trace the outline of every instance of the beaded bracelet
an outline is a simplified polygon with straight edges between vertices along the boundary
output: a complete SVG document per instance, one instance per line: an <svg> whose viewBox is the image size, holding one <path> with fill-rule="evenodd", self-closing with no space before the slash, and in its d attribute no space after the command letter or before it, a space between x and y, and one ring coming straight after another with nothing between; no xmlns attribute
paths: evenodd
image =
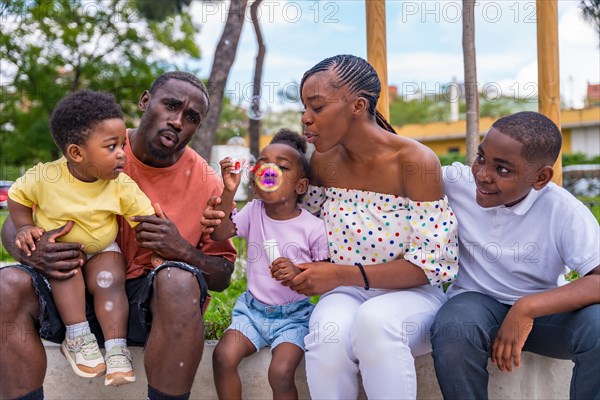
<svg viewBox="0 0 600 400"><path fill-rule="evenodd" d="M359 269L363 277L364 283L365 284L364 288L365 290L369 290L370 286L369 287L369 282L365 271L363 265L360 263L355 263L355 264Z"/></svg>

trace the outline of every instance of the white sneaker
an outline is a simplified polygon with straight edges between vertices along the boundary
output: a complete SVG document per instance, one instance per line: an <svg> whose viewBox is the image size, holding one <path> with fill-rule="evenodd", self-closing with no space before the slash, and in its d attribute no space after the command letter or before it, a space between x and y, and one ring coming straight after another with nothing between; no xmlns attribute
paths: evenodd
<svg viewBox="0 0 600 400"><path fill-rule="evenodd" d="M65 338L61 345L61 351L68 361L76 374L81 377L90 378L96 377L102 375L106 369L106 365L97 343L95 336L91 333L86 333L71 340Z"/></svg>
<svg viewBox="0 0 600 400"><path fill-rule="evenodd" d="M117 386L133 382L135 382L136 377L132 367L132 357L130 351L125 347L116 345L105 355L106 364L107 366L105 380L105 386Z"/></svg>

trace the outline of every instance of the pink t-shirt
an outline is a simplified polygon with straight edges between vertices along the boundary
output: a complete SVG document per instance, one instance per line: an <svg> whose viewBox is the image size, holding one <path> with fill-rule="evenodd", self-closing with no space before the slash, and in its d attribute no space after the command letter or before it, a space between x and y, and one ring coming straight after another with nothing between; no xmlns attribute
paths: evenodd
<svg viewBox="0 0 600 400"><path fill-rule="evenodd" d="M275 239L281 257L289 258L294 264L298 264L316 261L321 261L329 258L329 247L324 222L303 209L299 216L288 220L275 220L267 217L262 200L253 200L231 217L236 226L238 236L246 238L248 243L247 270L247 289L253 297L262 302L271 305L281 305L296 301L305 299L306 297L283 285L278 281L271 277L269 266L270 264L269 258L263 244L265 240Z"/></svg>

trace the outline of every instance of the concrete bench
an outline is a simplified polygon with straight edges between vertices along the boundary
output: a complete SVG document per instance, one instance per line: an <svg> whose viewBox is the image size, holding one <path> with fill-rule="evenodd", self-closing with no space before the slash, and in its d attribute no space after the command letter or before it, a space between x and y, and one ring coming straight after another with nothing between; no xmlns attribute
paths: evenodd
<svg viewBox="0 0 600 400"><path fill-rule="evenodd" d="M556 360L524 352L522 359L522 367L510 373L502 373L491 363L487 366L490 373L489 395L491 399L568 399L569 386L573 363L569 361ZM103 378L87 379L76 376L60 352L58 345L47 343L46 348L48 364L44 386L46 400L93 399L145 399L147 388L141 348L131 348L138 382L118 387L105 387ZM267 372L271 354L267 348L245 359L240 366L240 374L243 386L243 399L268 399L273 397L267 379ZM197 372L190 399L217 399L213 380L211 359L216 342L208 341L205 346L203 357ZM416 358L418 386L418 399L442 399L434 371L432 358L430 354ZM296 373L296 380L300 399L310 399L303 362ZM367 398L361 390L361 399Z"/></svg>

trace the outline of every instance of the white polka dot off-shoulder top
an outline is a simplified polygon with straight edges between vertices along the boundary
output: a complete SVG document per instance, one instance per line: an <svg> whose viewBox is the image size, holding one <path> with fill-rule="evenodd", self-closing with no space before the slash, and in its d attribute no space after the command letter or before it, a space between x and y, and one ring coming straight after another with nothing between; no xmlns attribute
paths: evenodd
<svg viewBox="0 0 600 400"><path fill-rule="evenodd" d="M458 269L458 255L457 220L449 205L446 197L437 201L417 202L405 197L353 189L327 188L311 185L302 201L302 206L325 221L328 235L331 259L333 263L352 265L358 263L366 265L384 263L403 257L407 261L422 268L432 285L439 287L446 282L450 282L456 277Z"/></svg>

